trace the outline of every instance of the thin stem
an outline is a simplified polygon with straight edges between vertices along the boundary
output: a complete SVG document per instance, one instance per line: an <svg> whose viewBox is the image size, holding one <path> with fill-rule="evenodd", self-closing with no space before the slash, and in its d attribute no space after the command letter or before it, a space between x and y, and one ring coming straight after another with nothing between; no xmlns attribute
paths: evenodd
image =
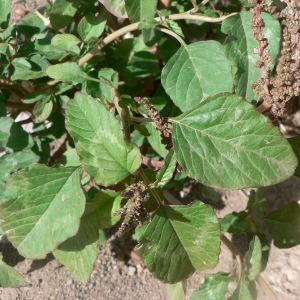
<svg viewBox="0 0 300 300"><path fill-rule="evenodd" d="M261 276L259 275L256 279L256 280L265 293L266 293L271 300L279 300L279 299L274 292Z"/></svg>
<svg viewBox="0 0 300 300"><path fill-rule="evenodd" d="M174 37L181 45L185 45L185 43L181 37L179 35L172 31L168 29L164 28L156 27L155 29L168 34L169 35Z"/></svg>
<svg viewBox="0 0 300 300"><path fill-rule="evenodd" d="M89 52L78 61L78 65L81 66L83 65L99 52L102 49L111 42L121 36L127 33L138 29L140 22L137 22L124 27L112 33L102 40ZM192 15L189 13L181 13L163 17L163 18L158 17L154 19L158 22L162 22L168 20L192 20L213 23L217 23L221 22L237 13L234 13L224 16L217 18L208 17L206 16ZM54 85L61 80L54 80L47 83L50 85Z"/></svg>

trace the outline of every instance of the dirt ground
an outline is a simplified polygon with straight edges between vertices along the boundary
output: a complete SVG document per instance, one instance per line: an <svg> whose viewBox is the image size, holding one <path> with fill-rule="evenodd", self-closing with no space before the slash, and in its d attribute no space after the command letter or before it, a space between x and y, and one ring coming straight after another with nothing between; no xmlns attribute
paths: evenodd
<svg viewBox="0 0 300 300"><path fill-rule="evenodd" d="M105 245L99 246L99 255L95 263L93 273L87 283L83 284L76 280L67 269L58 262L52 255L48 255L46 259L40 260L25 259L19 255L10 243L4 244L0 242L0 252L3 256L4 261L24 275L30 286L22 288L0 288L0 300L78 300L82 299L89 300L137 300L144 299L157 300L166 299L165 291L167 287L154 277L140 262L131 250L132 240L117 239L112 234ZM279 299L300 300L300 246L287 249L277 249L270 240L270 254L267 267L261 275L274 291ZM264 189L268 200L269 211L273 211L283 204L292 201L300 202L300 178L293 177L283 183ZM222 271L230 272L234 264L234 260L230 251L223 244L218 266L209 272L196 272L187 282L187 288L186 299L189 299L194 290L196 290L203 281L206 274ZM240 191L227 191L222 194L222 209L216 209L217 217L223 217L230 212L244 210L248 200ZM188 186L177 195L193 200L205 198L205 193L200 185ZM27 2L18 2L15 6L13 17L17 19L31 9ZM238 247L243 248L244 237L227 235ZM258 299L268 299L261 291Z"/></svg>

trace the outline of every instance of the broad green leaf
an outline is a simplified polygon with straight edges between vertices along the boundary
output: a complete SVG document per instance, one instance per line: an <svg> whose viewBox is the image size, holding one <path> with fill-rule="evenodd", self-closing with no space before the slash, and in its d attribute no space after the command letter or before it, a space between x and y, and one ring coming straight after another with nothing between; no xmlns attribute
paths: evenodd
<svg viewBox="0 0 300 300"><path fill-rule="evenodd" d="M80 160L78 155L76 151L77 150L73 148L68 150L62 155L60 162L66 166L66 167L75 166L79 166L80 164Z"/></svg>
<svg viewBox="0 0 300 300"><path fill-rule="evenodd" d="M82 83L87 80L88 77L86 73L74 62L66 62L64 63L58 64L51 66L46 69L46 73L49 77L63 81L67 83L75 85L79 83Z"/></svg>
<svg viewBox="0 0 300 300"><path fill-rule="evenodd" d="M119 193L108 190L98 192L91 203L87 203L86 206L85 212L81 220L79 230L75 236L67 240L59 246L57 250L53 252L54 256L63 264L65 265L74 276L83 282L87 281L92 271L94 263L98 255L97 246L98 248L99 230L113 226L121 217L114 216L114 214L120 207L121 198Z"/></svg>
<svg viewBox="0 0 300 300"><path fill-rule="evenodd" d="M245 274L247 278L248 279L252 281L256 279L260 272L261 267L262 251L260 240L256 235L251 242L249 246L249 250L247 252L244 258L246 266Z"/></svg>
<svg viewBox="0 0 300 300"><path fill-rule="evenodd" d="M214 213L211 207L199 201L196 201L186 206L162 206L153 214L151 222L138 228L136 234L139 244L137 248L146 265L153 274L161 280L168 283L174 283L186 279L192 275L195 270L205 270L213 268L218 261L218 257L220 252L220 231L217 218Z"/></svg>
<svg viewBox="0 0 300 300"><path fill-rule="evenodd" d="M295 175L299 177L300 177L300 137L298 136L299 137L295 137L288 139L288 140L291 145L296 156L298 160L298 165L295 171Z"/></svg>
<svg viewBox="0 0 300 300"><path fill-rule="evenodd" d="M24 80L35 79L40 78L46 76L44 68L40 68L46 66L50 65L44 59L42 67L41 64L41 60L42 58L38 55L34 55L36 56L32 56L30 60L34 63L34 67L32 65L29 61L24 58L16 58L12 61L12 65L13 65L15 69L13 74L11 77L12 80ZM35 67L36 66L38 66L38 69Z"/></svg>
<svg viewBox="0 0 300 300"><path fill-rule="evenodd" d="M175 154L178 161L188 175L208 186L231 189L238 189L250 187L271 185L282 181L292 176L297 165L297 160L289 144L279 131L275 128L267 118L259 113L253 106L243 99L235 95L225 93L210 97L190 110L175 118L171 119L173 123L173 141Z"/></svg>
<svg viewBox="0 0 300 300"><path fill-rule="evenodd" d="M50 20L52 27L56 30L58 30L65 27L69 25L75 14L79 5L79 1L78 0L72 1L74 0L56 0L53 5L50 14Z"/></svg>
<svg viewBox="0 0 300 300"><path fill-rule="evenodd" d="M161 156L165 158L168 153L168 150L164 147L166 146L162 144L161 141L160 131L156 129L156 127L154 123L144 123L145 126L148 130L151 135L147 137L148 141L153 149Z"/></svg>
<svg viewBox="0 0 300 300"><path fill-rule="evenodd" d="M264 220L268 228L269 233L273 236L275 246L279 248L289 248L300 244L300 206L297 202L292 202L287 204L280 207L280 208L266 216Z"/></svg>
<svg viewBox="0 0 300 300"><path fill-rule="evenodd" d="M128 15L132 22L138 22L149 18L153 18L154 17L157 3L157 0L125 0L125 7Z"/></svg>
<svg viewBox="0 0 300 300"><path fill-rule="evenodd" d="M167 298L165 299L172 300L185 300L185 299L186 281L180 281L180 282L173 284L167 284Z"/></svg>
<svg viewBox="0 0 300 300"><path fill-rule="evenodd" d="M32 113L33 114L32 118L35 123L40 123L45 121L50 115L52 111L53 107L53 101L49 101L47 102L37 102L34 107Z"/></svg>
<svg viewBox="0 0 300 300"><path fill-rule="evenodd" d="M17 123L15 123L13 119L9 117L3 117L1 118L0 119L0 144L1 146L10 148L14 150L21 150L25 148L29 148L33 146L33 141L30 135L25 131L23 129L21 125Z"/></svg>
<svg viewBox="0 0 300 300"><path fill-rule="evenodd" d="M51 94L46 92L38 91L36 91L26 95L23 101L24 103L29 104L34 103L39 101L44 102L46 102L50 100L51 96Z"/></svg>
<svg viewBox="0 0 300 300"><path fill-rule="evenodd" d="M99 2L103 4L110 13L120 18L126 18L128 17L127 14L125 7L125 0L99 0Z"/></svg>
<svg viewBox="0 0 300 300"><path fill-rule="evenodd" d="M249 210L251 214L260 217L265 216L267 212L267 200L264 192L263 189L259 189L256 191L252 190L250 193L249 200L247 206L247 210Z"/></svg>
<svg viewBox="0 0 300 300"><path fill-rule="evenodd" d="M176 164L176 159L173 148L167 155L165 159L165 163L162 168L158 171L156 178L156 182L154 183L155 187L161 186L159 187L161 187L165 185L172 177L175 170Z"/></svg>
<svg viewBox="0 0 300 300"><path fill-rule="evenodd" d="M12 0L0 0L0 29L2 30L7 28L9 23L10 15L12 8Z"/></svg>
<svg viewBox="0 0 300 300"><path fill-rule="evenodd" d="M253 282L252 283L242 278L239 282L239 283L233 294L229 299L230 300L254 300L256 299L255 295L253 295L255 291L255 286Z"/></svg>
<svg viewBox="0 0 300 300"><path fill-rule="evenodd" d="M249 12L243 12L226 19L222 23L222 31L228 35L224 48L227 55L233 65L237 67L237 71L235 75L235 92L250 102L254 100L258 100L258 96L252 88L252 84L261 76L261 69L256 67L254 63L260 59L259 55L254 54L254 48L258 46L258 42L253 36L253 31L251 28L251 24L252 14ZM280 49L281 29L280 22L268 14L261 13L265 23L265 27L262 34L268 39L270 54L272 58L276 59ZM272 70L275 65L269 65Z"/></svg>
<svg viewBox="0 0 300 300"><path fill-rule="evenodd" d="M53 46L61 49L71 53L79 55L80 51L79 47L77 46L81 41L75 36L71 34L57 34L52 38L51 43Z"/></svg>
<svg viewBox="0 0 300 300"><path fill-rule="evenodd" d="M9 177L10 173L15 172L19 169L22 169L28 167L39 160L39 156L38 156L30 150L23 150L25 151L15 152L10 154L6 154L1 157L0 158L0 179L1 181L5 180Z"/></svg>
<svg viewBox="0 0 300 300"><path fill-rule="evenodd" d="M104 31L106 24L106 17L102 16L101 16L97 18L93 15L90 13L83 17L79 23L78 28L78 32L83 41L88 41L92 38L99 38L103 31Z"/></svg>
<svg viewBox="0 0 300 300"><path fill-rule="evenodd" d="M248 213L244 211L240 211L242 212L234 212L227 215L219 222L221 227L221 230L224 231L232 233L237 233L246 232L249 228L249 222L245 219L248 217Z"/></svg>
<svg viewBox="0 0 300 300"><path fill-rule="evenodd" d="M25 280L23 276L11 267L2 261L3 256L0 254L0 287L15 287L15 288L19 287L28 286L28 284Z"/></svg>
<svg viewBox="0 0 300 300"><path fill-rule="evenodd" d="M231 92L233 89L233 80L231 72L231 65L226 57L221 44L215 41L202 41L188 45L183 45L167 63L162 72L162 84L167 93L173 101L182 111L186 111L195 105L200 103L206 98L221 92Z"/></svg>
<svg viewBox="0 0 300 300"><path fill-rule="evenodd" d="M198 300L202 299L217 300L221 300L225 299L225 296L228 291L228 286L229 284L232 280L232 278L228 277L228 274L223 272L213 274L205 276L205 281L202 285L201 283L199 290L194 292L191 297L190 300Z"/></svg>
<svg viewBox="0 0 300 300"><path fill-rule="evenodd" d="M154 75L158 73L159 71L159 64L157 59L155 55L150 52L146 51L135 52L126 68L126 72L130 77L139 78L143 78L150 75Z"/></svg>
<svg viewBox="0 0 300 300"><path fill-rule="evenodd" d="M139 167L141 163L141 155L136 145L130 142L124 141L120 124L113 115L109 113L103 105L98 101L83 94L77 93L74 100L69 100L66 114L67 118L67 128L74 139L76 148L85 169L96 181L98 184L107 185L115 184L125 178L130 174L134 173Z"/></svg>
<svg viewBox="0 0 300 300"><path fill-rule="evenodd" d="M80 218L84 211L85 201L85 197L80 185L80 170L77 168L67 168L63 167L49 168L43 165L35 164L27 170L18 172L11 176L7 183L7 187L5 193L5 199L0 208L0 217L3 221L3 228L12 244L18 249L19 253L25 257L39 259L45 257L47 253L54 251L58 245L70 237L75 235L79 228Z"/></svg>

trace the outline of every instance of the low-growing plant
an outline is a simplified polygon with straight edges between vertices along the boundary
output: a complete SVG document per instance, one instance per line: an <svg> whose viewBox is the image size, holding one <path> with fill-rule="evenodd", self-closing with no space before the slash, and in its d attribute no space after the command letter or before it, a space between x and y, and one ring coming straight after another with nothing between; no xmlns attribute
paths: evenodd
<svg viewBox="0 0 300 300"><path fill-rule="evenodd" d="M277 247L285 248L300 244L300 206L294 201L272 212L267 212L267 200L261 188L251 192L246 211L231 213L219 221L212 207L198 199L187 205L171 205L165 197L167 189L180 186L186 177L195 179L207 186L224 189L241 189L274 185L300 172L297 161L300 151L300 137L287 140L277 128L278 118L283 116L291 100L300 95L300 79L299 8L294 0L274 1L251 0L231 1L222 5L217 1L197 1L115 0L84 1L58 0L26 16L18 23L9 23L12 0L0 0L0 71L0 141L4 154L0 159L0 220L0 233L5 234L21 255L27 258L41 259L51 252L75 276L83 282L88 279L96 259L100 230L119 224L118 236L134 229L138 244L136 248L146 266L157 278L169 284L169 293L176 291L178 297L184 297L182 282L195 272L214 268L218 262L221 240L234 253L238 263L230 273L221 272L207 276L205 281L191 299L224 299L230 282L237 282L230 299L255 299L255 281L272 297L276 297L260 276L267 254L267 240L262 228L266 225ZM23 276L1 261L0 266L0 286L23 286L27 284ZM249 251L243 256L221 231L247 234Z"/></svg>

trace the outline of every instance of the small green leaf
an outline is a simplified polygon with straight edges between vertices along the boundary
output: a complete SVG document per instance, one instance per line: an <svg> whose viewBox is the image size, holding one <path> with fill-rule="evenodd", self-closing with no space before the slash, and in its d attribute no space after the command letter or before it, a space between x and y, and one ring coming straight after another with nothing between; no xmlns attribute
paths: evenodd
<svg viewBox="0 0 300 300"><path fill-rule="evenodd" d="M1 31L7 28L9 23L10 15L12 8L12 0L0 0L0 8L1 6L0 13L0 25Z"/></svg>
<svg viewBox="0 0 300 300"><path fill-rule="evenodd" d="M158 171L156 178L156 182L154 184L155 187L161 187L165 185L172 177L176 167L176 159L173 148L167 155L165 159L165 163L162 168Z"/></svg>
<svg viewBox="0 0 300 300"><path fill-rule="evenodd" d="M228 300L254 300L256 299L256 295L252 295L256 292L254 282L250 282L242 278L239 282L239 283L232 296L228 298L230 299Z"/></svg>
<svg viewBox="0 0 300 300"><path fill-rule="evenodd" d="M291 145L296 156L298 160L298 165L295 171L295 175L299 177L300 177L300 138L299 136L297 137L289 138L288 140Z"/></svg>
<svg viewBox="0 0 300 300"><path fill-rule="evenodd" d="M146 137L150 136L151 135L148 130L144 125L136 124L137 123L133 124L135 129L139 131L141 135L145 136Z"/></svg>
<svg viewBox="0 0 300 300"><path fill-rule="evenodd" d="M157 3L157 0L125 0L125 5L128 15L132 22L138 22L149 18L153 18L154 17Z"/></svg>
<svg viewBox="0 0 300 300"><path fill-rule="evenodd" d="M79 55L80 51L79 47L77 46L81 41L75 36L71 34L57 34L52 38L51 43L53 46L61 49L71 53Z"/></svg>
<svg viewBox="0 0 300 300"><path fill-rule="evenodd" d="M77 168L67 168L63 167L49 168L43 165L34 165L27 170L20 171L11 176L8 181L4 196L6 201L1 204L0 217L3 221L3 228L12 244L18 249L19 253L25 257L39 259L45 257L47 253L54 251L58 245L70 237L75 235L79 227L80 218L84 211L85 201L85 197L80 186L80 170Z"/></svg>
<svg viewBox="0 0 300 300"><path fill-rule="evenodd" d="M120 18L128 18L127 13L125 7L125 0L99 0L99 2L103 4L110 13Z"/></svg>
<svg viewBox="0 0 300 300"><path fill-rule="evenodd" d="M167 63L162 72L162 84L167 93L178 107L183 111L186 111L195 105L203 101L208 96L223 92L231 92L233 89L233 80L231 72L231 65L226 57L221 44L215 41L203 41L187 45L183 45Z"/></svg>
<svg viewBox="0 0 300 300"><path fill-rule="evenodd" d="M238 69L235 75L235 90L237 94L243 97L248 101L258 100L258 96L252 88L252 84L261 76L261 69L255 66L255 62L260 59L258 55L254 54L254 48L258 46L258 41L254 38L251 24L252 14L248 11L246 11L228 18L222 22L222 32L228 34L228 37L225 43L224 48L227 55L230 60ZM268 49L272 58L276 59L280 49L281 31L281 26L278 20L277 20L268 14L262 13L261 15L265 23L265 27L262 34L267 38L269 44ZM275 65L269 65L272 70Z"/></svg>
<svg viewBox="0 0 300 300"><path fill-rule="evenodd" d="M218 257L220 252L220 231L217 218L210 206L206 205L199 201L196 201L186 206L162 206L153 214L151 222L138 228L136 232L137 239L139 243L137 249L150 271L161 280L168 283L174 283L186 279L192 275L195 270L204 270L213 268L218 261Z"/></svg>
<svg viewBox="0 0 300 300"><path fill-rule="evenodd" d="M76 84L85 82L87 80L88 76L75 62L67 62L59 64L58 64L51 66L46 69L46 73L49 77L63 81L70 84L76 85Z"/></svg>
<svg viewBox="0 0 300 300"><path fill-rule="evenodd" d="M173 141L175 154L178 161L188 175L209 186L231 189L238 189L250 187L271 185L282 181L292 176L297 165L297 160L289 144L279 131L275 128L267 118L259 113L253 106L243 99L235 95L225 93L210 97L196 106L176 118L170 119L173 123Z"/></svg>
<svg viewBox="0 0 300 300"><path fill-rule="evenodd" d="M68 150L61 156L60 162L66 166L66 167L75 166L79 166L81 164L80 161L79 157L76 151L77 150L73 148Z"/></svg>
<svg viewBox="0 0 300 300"><path fill-rule="evenodd" d="M300 244L300 206L297 202L292 202L282 206L275 211L267 215L264 219L269 231L273 238L275 246L279 248L288 248L293 247Z"/></svg>
<svg viewBox="0 0 300 300"><path fill-rule="evenodd" d="M167 299L170 300L185 300L185 299L186 281L180 281L180 282L173 284L167 284Z"/></svg>
<svg viewBox="0 0 300 300"><path fill-rule="evenodd" d="M97 18L95 17L90 13L83 17L79 23L78 28L78 32L83 41L88 41L92 38L99 38L103 31L104 31L106 24L106 18L105 16L101 16Z"/></svg>
<svg viewBox="0 0 300 300"><path fill-rule="evenodd" d="M151 135L147 137L148 141L153 149L161 156L165 158L168 153L168 150L164 147L166 146L162 144L161 141L160 131L158 131L153 123L145 123L144 125L148 130Z"/></svg>
<svg viewBox="0 0 300 300"><path fill-rule="evenodd" d="M23 276L11 267L5 263L3 262L2 258L3 258L1 254L0 255L0 287L16 287L14 288L28 286L28 284L25 280Z"/></svg>
<svg viewBox="0 0 300 300"><path fill-rule="evenodd" d="M98 248L99 230L113 226L113 225L121 218L113 215L120 207L121 198L119 193L108 190L98 192L92 202L86 204L86 208L80 224L79 230L75 236L67 240L59 246L57 250L53 252L54 256L63 264L65 265L74 276L83 282L87 281L92 271L94 263L98 255L97 246Z"/></svg>
<svg viewBox="0 0 300 300"><path fill-rule="evenodd" d="M52 27L56 30L58 30L65 27L69 25L73 18L77 10L79 5L79 1L78 0L72 1L74 0L56 0L53 5L50 14L50 20Z"/></svg>
<svg viewBox="0 0 300 300"><path fill-rule="evenodd" d="M191 297L190 300L198 300L202 299L217 300L221 300L225 299L225 296L228 291L228 286L229 284L233 279L229 277L228 278L228 274L223 272L219 272L219 273L208 275L205 277L205 281L202 285L201 283L199 290L194 292Z"/></svg>
<svg viewBox="0 0 300 300"><path fill-rule="evenodd" d="M154 28L160 23L154 19L147 19L141 22L140 23L138 27L139 30L145 29L149 29Z"/></svg>
<svg viewBox="0 0 300 300"><path fill-rule="evenodd" d="M224 231L232 233L239 233L248 231L249 227L249 222L245 219L248 217L248 213L244 211L240 211L242 212L234 212L227 215L219 222L221 227L221 230Z"/></svg>
<svg viewBox="0 0 300 300"><path fill-rule="evenodd" d="M251 281L255 280L258 275L259 275L261 267L262 251L260 240L256 235L251 242L249 246L249 249L246 254L244 259L245 261L246 267L245 274L246 278L250 280Z"/></svg>
<svg viewBox="0 0 300 300"><path fill-rule="evenodd" d="M15 123L13 119L9 117L3 117L1 118L0 119L0 144L1 146L10 148L14 150L21 150L25 148L31 148L33 145L33 141L30 135L25 131L23 129L21 125L17 123Z"/></svg>
<svg viewBox="0 0 300 300"><path fill-rule="evenodd" d="M32 113L33 114L32 118L35 123L40 123L45 121L50 115L52 111L53 107L53 101L49 101L47 102L37 102L34 107Z"/></svg>
<svg viewBox="0 0 300 300"><path fill-rule="evenodd" d="M130 174L134 173L139 167L141 163L141 155L138 148L133 143L124 141L120 124L106 109L100 102L89 97L83 94L77 93L74 100L69 100L66 114L67 118L67 128L74 139L76 148L85 169L95 179L98 184L107 185L115 184L125 178Z"/></svg>
<svg viewBox="0 0 300 300"><path fill-rule="evenodd" d="M39 101L44 102L48 102L50 100L51 96L52 95L46 92L38 91L36 91L26 95L23 101L24 103L29 104L34 103Z"/></svg>
<svg viewBox="0 0 300 300"><path fill-rule="evenodd" d="M0 180L3 181L5 180L9 177L10 173L15 172L19 169L22 169L28 167L39 160L39 156L38 156L30 150L23 150L25 151L10 153L12 154L6 154L1 157L0 158Z"/></svg>
<svg viewBox="0 0 300 300"><path fill-rule="evenodd" d="M167 27L177 34L178 35L184 38L184 35L181 28L178 24L178 23L172 20L167 20Z"/></svg>
<svg viewBox="0 0 300 300"><path fill-rule="evenodd" d="M252 216L253 215L260 217L265 216L267 212L267 200L264 192L263 189L258 189L257 191L253 190L250 193L249 200L247 206L247 211L248 209Z"/></svg>

